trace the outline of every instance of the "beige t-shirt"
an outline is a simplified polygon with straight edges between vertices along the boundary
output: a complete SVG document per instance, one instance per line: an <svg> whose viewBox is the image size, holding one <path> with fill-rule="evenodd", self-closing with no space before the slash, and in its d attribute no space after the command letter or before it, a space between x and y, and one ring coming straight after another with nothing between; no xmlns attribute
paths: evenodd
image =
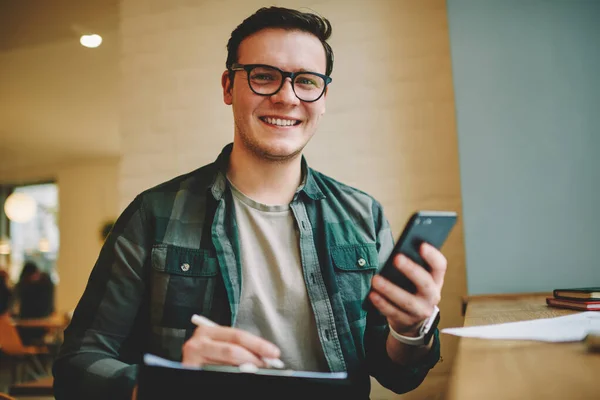
<svg viewBox="0 0 600 400"><path fill-rule="evenodd" d="M309 371L329 371L318 336L315 319L305 284L300 256L299 235L290 205L280 205L272 206L259 203L249 198L231 184L241 247L242 275L242 284L239 310L235 326L257 335L277 345L281 351L281 359L289 369Z"/></svg>

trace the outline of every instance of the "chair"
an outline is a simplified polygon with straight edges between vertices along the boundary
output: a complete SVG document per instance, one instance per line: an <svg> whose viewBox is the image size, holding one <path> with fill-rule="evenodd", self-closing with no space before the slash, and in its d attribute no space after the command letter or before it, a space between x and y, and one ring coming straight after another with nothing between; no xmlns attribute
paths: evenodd
<svg viewBox="0 0 600 400"><path fill-rule="evenodd" d="M49 374L48 370L44 366L38 357L50 355L47 346L24 346L14 323L7 313L0 315L0 349L3 354L7 356L13 361L12 370L11 383L22 382L24 377L30 375L33 380Z"/></svg>

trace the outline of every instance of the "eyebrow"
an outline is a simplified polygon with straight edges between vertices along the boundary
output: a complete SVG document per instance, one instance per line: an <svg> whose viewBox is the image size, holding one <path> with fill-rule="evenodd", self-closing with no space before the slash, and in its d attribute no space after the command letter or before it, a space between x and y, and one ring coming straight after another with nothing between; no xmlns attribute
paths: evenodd
<svg viewBox="0 0 600 400"><path fill-rule="evenodd" d="M301 68L293 72L303 72L316 73L325 75L327 73L323 72L317 72L319 71L315 69L311 69Z"/></svg>
<svg viewBox="0 0 600 400"><path fill-rule="evenodd" d="M248 65L257 64L269 66L277 68L284 71L293 72L305 72L314 73L325 74L324 72L322 73L315 70L308 69L304 68L300 68L296 70L292 71L289 71L276 65L274 65L266 63L256 62L258 63L251 63L245 64L243 65Z"/></svg>

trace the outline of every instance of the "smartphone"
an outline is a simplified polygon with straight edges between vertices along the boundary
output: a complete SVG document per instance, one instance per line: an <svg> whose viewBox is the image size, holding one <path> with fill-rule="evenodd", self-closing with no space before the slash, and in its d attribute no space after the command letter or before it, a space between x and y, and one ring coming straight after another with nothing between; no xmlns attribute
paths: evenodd
<svg viewBox="0 0 600 400"><path fill-rule="evenodd" d="M457 213L452 211L418 211L412 214L395 245L393 251L380 272L380 275L411 293L415 293L416 289L415 285L393 265L393 259L400 252L416 263L429 271L430 268L420 255L419 250L422 243L426 242L440 250L457 220ZM364 308L373 307L367 296L363 305Z"/></svg>

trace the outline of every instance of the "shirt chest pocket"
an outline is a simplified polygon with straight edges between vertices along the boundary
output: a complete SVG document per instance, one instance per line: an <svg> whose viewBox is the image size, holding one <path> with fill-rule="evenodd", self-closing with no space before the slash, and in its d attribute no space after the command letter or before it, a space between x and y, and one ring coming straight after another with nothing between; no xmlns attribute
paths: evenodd
<svg viewBox="0 0 600 400"><path fill-rule="evenodd" d="M151 319L152 325L170 328L187 328L190 324L190 318L193 313L209 316L215 294L215 289L220 278L217 257L206 250L191 249L169 245L155 245L152 250L151 257Z"/></svg>
<svg viewBox="0 0 600 400"><path fill-rule="evenodd" d="M352 245L334 246L331 250L331 254L339 290L350 322L356 321L363 318L366 314L362 309L362 303L370 290L371 280L379 266L377 249L375 244L358 244Z"/></svg>

